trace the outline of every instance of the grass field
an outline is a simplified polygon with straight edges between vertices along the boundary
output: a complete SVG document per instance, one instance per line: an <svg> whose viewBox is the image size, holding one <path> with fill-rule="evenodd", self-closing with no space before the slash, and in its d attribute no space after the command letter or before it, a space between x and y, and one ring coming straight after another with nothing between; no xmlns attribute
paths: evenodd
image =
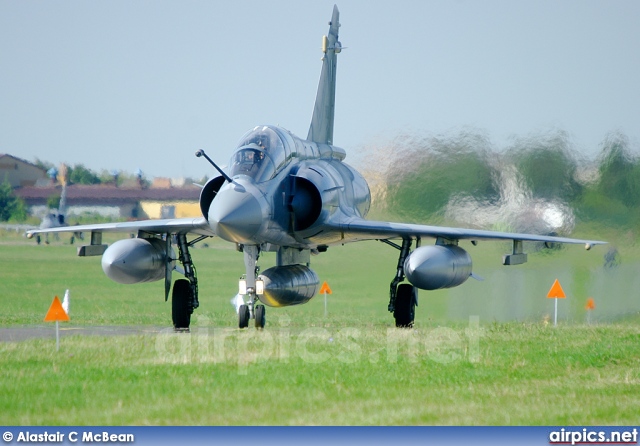
<svg viewBox="0 0 640 446"><path fill-rule="evenodd" d="M102 337L76 336L62 338L60 352L56 352L52 325L51 338L1 343L0 425L107 425L350 424L637 424L640 399L640 327L632 273L601 271L602 253L568 250L554 254L531 254L529 263L515 271L513 284L494 267L505 247L488 243L472 253L476 271L488 279L421 298L415 330L396 330L386 309L387 291L397 259L395 250L373 242L333 248L326 254L312 258L312 266L333 290L325 317L322 295L303 306L267 311L267 330L236 330L236 316L228 300L236 293L236 278L242 271L242 257L229 246L214 242L212 247L192 250L200 276L201 301L191 334L177 335L166 330L150 335ZM161 282L127 286L110 282L101 271L99 257L80 259L69 245L36 246L17 237L5 236L0 247L1 293L0 326L40 325L53 296L71 290L71 323L63 326L112 325L170 327L170 305L164 302ZM569 296L558 328L548 322L549 302L543 297L558 272ZM592 325L584 324L583 296L603 288L619 290L599 298ZM526 305L512 290L542 297L540 304ZM616 302L615 311L606 313L607 301ZM521 311L507 311L504 307L526 307ZM265 268L274 260L266 253Z"/></svg>
<svg viewBox="0 0 640 446"><path fill-rule="evenodd" d="M274 425L325 425L436 424L440 425L637 424L640 399L639 328L633 323L594 327L578 326L553 328L539 324L497 324L483 327L473 334L461 327L422 328L412 332L361 325L350 330L331 326L302 330L251 331L200 329L189 335L162 334L151 336L64 338L58 353L51 338L0 344L3 368L0 390L0 425L85 424L96 425L218 425L241 424Z"/></svg>

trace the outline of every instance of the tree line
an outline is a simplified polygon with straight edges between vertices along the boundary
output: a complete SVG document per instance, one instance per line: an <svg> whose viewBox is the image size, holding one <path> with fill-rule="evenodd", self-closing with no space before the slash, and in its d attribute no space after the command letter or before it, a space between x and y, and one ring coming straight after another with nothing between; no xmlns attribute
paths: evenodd
<svg viewBox="0 0 640 446"><path fill-rule="evenodd" d="M403 136L377 149L376 163L385 169L376 168L378 183L375 188L379 206L389 214L418 222L442 222L444 211L452 200L469 197L488 206L505 199L505 194L521 193L532 199L554 201L570 207L578 221L599 223L634 228L640 223L640 157L637 149L623 132L612 132L605 137L595 159L587 159L577 151L566 132L559 130L546 134L517 138L503 150L495 150L488 137L480 131L463 130L456 134L445 136L409 137ZM514 172L509 178L504 179L507 172Z"/></svg>
<svg viewBox="0 0 640 446"><path fill-rule="evenodd" d="M103 170L98 173L86 167L82 164L76 164L72 166L67 166L66 176L69 184L95 185L104 184L115 184L118 186L128 183L136 183L146 187L150 184L140 171L136 174L132 174L125 172ZM6 177L0 185L0 221L23 222L27 220L28 216L27 207L23 200L16 195ZM45 171L49 172L53 169L57 170L54 164L49 162L36 159L34 164ZM60 198L60 194L55 194L48 198L47 206L50 208L57 208L59 204Z"/></svg>
<svg viewBox="0 0 640 446"><path fill-rule="evenodd" d="M67 179L70 184L95 185L98 184L115 184L119 186L126 182L131 182L140 180L144 185L149 185L148 181L141 172L135 174L131 174L126 172L114 171L108 171L105 169L99 172L94 171L86 167L82 164L76 164L72 166L67 166ZM37 159L34 164L47 172L53 169L57 170L53 163Z"/></svg>
<svg viewBox="0 0 640 446"><path fill-rule="evenodd" d="M495 150L489 138L482 131L462 130L455 134L444 136L403 135L381 147L367 149L373 164L366 166L369 178L374 177L374 203L395 217L423 223L437 223L442 219L444 210L453 200L468 197L490 206L505 199L505 195L519 193L535 199L559 202L571 208L577 220L583 222L594 222L634 229L640 224L640 154L623 132L610 132L602 141L598 155L593 159L587 159L577 151L566 132L558 130L549 133L516 138L503 150ZM100 184L142 179L138 176L104 171L98 174L79 163L68 168L68 181L73 184ZM26 206L14 193L6 180L0 187L0 221L23 221L27 218ZM47 171L54 165L37 159L36 164Z"/></svg>

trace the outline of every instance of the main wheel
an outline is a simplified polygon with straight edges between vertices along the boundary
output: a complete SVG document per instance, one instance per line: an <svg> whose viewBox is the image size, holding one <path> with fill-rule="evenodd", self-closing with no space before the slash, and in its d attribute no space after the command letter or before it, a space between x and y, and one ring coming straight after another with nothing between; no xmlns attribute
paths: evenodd
<svg viewBox="0 0 640 446"><path fill-rule="evenodd" d="M250 315L248 305L244 304L239 307L238 318L239 316L239 327L240 329L247 328L249 323Z"/></svg>
<svg viewBox="0 0 640 446"><path fill-rule="evenodd" d="M415 315L415 300L414 287L410 284L400 284L397 288L395 303L394 317L396 322L396 327L405 328L409 328L413 327Z"/></svg>
<svg viewBox="0 0 640 446"><path fill-rule="evenodd" d="M175 281L172 292L172 317L175 330L188 330L190 325L190 318L193 311L192 304L192 290L189 280L185 279L180 279Z"/></svg>
<svg viewBox="0 0 640 446"><path fill-rule="evenodd" d="M265 306L263 305L259 305L255 306L255 328L260 329L264 328L266 320L266 313Z"/></svg>

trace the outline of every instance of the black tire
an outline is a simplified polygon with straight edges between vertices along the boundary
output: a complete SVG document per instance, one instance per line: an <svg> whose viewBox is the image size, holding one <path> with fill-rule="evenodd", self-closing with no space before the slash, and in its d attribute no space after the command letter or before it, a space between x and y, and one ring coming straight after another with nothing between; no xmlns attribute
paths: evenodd
<svg viewBox="0 0 640 446"><path fill-rule="evenodd" d="M410 284L400 284L397 288L395 303L394 317L396 322L396 327L403 328L412 328L414 323L415 313L415 302L414 287Z"/></svg>
<svg viewBox="0 0 640 446"><path fill-rule="evenodd" d="M263 329L265 325L266 319L266 313L265 306L263 305L259 305L255 306L255 325L256 329Z"/></svg>
<svg viewBox="0 0 640 446"><path fill-rule="evenodd" d="M188 330L190 325L190 318L193 311L192 304L192 290L189 280L185 279L179 279L174 282L172 293L172 317L175 330Z"/></svg>
<svg viewBox="0 0 640 446"><path fill-rule="evenodd" d="M239 320L239 327L240 329L247 328L249 323L250 315L248 306L244 304L240 306L238 314Z"/></svg>

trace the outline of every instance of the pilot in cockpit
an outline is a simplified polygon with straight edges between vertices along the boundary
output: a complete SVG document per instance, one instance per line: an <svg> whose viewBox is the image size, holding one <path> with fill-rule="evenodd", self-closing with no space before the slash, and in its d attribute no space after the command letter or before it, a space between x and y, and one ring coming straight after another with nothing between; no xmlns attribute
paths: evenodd
<svg viewBox="0 0 640 446"><path fill-rule="evenodd" d="M261 131L252 131L243 138L241 140L236 151L233 155L230 164L230 172L231 176L238 175L246 175L252 178L257 182L267 181L273 177L276 171L273 156L275 154L280 166L284 160L284 151L283 144L275 133L272 135L268 132L273 130L268 129Z"/></svg>
<svg viewBox="0 0 640 446"><path fill-rule="evenodd" d="M235 164L237 165L238 171L251 176L260 169L261 164L265 157L265 155L263 151L257 149L247 148L238 152L236 156L236 160Z"/></svg>
<svg viewBox="0 0 640 446"><path fill-rule="evenodd" d="M263 134L258 134L254 140L253 143L259 147L263 150L267 150L269 146L269 138L267 135Z"/></svg>

